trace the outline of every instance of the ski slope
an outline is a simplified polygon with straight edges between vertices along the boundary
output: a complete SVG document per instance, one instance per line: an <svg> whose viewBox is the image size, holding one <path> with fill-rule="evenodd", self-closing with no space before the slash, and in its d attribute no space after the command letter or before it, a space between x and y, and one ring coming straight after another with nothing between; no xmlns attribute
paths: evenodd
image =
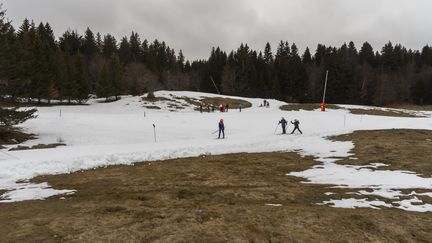
<svg viewBox="0 0 432 243"><path fill-rule="evenodd" d="M240 112L232 108L226 113L199 113L181 97L199 98L204 97L219 97L218 95L190 92L177 92L159 91L154 94L158 97L165 97L183 105L185 109L170 113L168 101L155 102L160 110L148 109L140 97L127 96L116 102L108 103L101 103L96 99L89 100L88 105L43 107L38 108L38 118L26 122L21 127L27 131L38 134L38 139L29 141L21 145L50 144L60 142L67 144L67 146L48 149L17 151L2 150L0 154L0 190L9 191L1 196L1 202L11 202L40 199L62 194L72 194L74 190L55 190L45 183L39 184L29 183L28 179L41 175L68 173L111 165L128 164L144 161L153 161L195 156L247 152L297 151L303 155L313 155L323 164L308 170L289 174L289 176L303 177L310 183L320 183L356 189L363 196L366 188L373 188L374 194L385 197L392 196L401 209L421 212L432 211L432 205L419 203L415 189L425 189L432 193L432 178L423 178L410 172L374 170L374 166L366 167L336 165L334 157L348 157L353 146L352 142L337 142L326 140L327 136L345 134L358 130L391 129L395 128L414 129L432 129L431 113L427 113L428 118L404 118L358 115L354 115L345 110L330 110L326 112L310 111L300 111L286 112L279 109L284 102L269 100L270 108L259 107L263 100L246 98L233 97L251 102L253 106ZM289 120L298 119L304 135L292 135L280 136L273 133L279 120L282 116ZM342 201L330 200L322 203L338 207L396 207L382 202L352 199L348 197ZM226 140L217 140L217 134L211 134L217 130L218 119L224 119L226 127ZM398 199L403 195L398 189L413 189L410 201ZM153 123L156 127L156 143L154 139Z"/></svg>

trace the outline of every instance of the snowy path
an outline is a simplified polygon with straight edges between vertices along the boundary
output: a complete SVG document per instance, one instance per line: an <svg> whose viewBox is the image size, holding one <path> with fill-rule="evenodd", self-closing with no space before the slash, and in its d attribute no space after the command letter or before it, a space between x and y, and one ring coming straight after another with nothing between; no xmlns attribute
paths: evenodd
<svg viewBox="0 0 432 243"><path fill-rule="evenodd" d="M139 97L125 97L118 102L101 104L93 101L87 106L65 106L39 108L39 118L24 123L23 127L30 132L39 134L39 139L27 142L23 145L46 144L64 141L68 146L49 149L7 152L9 156L0 152L0 190L12 190L3 196L3 202L8 202L33 199L42 199L54 195L74 192L69 190L57 191L44 184L39 185L17 182L40 175L66 173L103 166L118 164L130 164L135 162L161 160L183 157L198 156L204 154L221 154L243 152L266 152L299 150L301 154L315 156L325 163L306 171L291 174L297 176L307 178L310 182L340 185L355 188L376 188L377 195L396 191L402 188L423 188L432 191L432 179L402 172L389 172L384 175L372 169L337 165L328 158L349 156L349 152L353 147L352 142L335 142L324 139L326 136L344 134L359 130L388 129L393 128L426 129L432 130L432 118L401 118L351 115L345 110L330 110L326 113L313 111L285 112L278 109L282 102L270 100L271 108L262 108L258 107L262 100L241 98L252 103L253 107L242 112L232 109L227 113L199 113L190 108L177 112L167 112L165 102L159 103L163 110L154 110L144 109ZM283 116L288 120L299 119L304 135L275 136L273 133L278 121ZM220 118L225 119L227 139L218 141L212 133L217 129L217 123ZM216 95L187 92L171 92L177 96L207 97ZM154 142L152 124L156 124L158 142ZM170 97L168 92L157 92L156 96ZM356 202L362 206L372 206L378 203ZM425 205L420 211L432 211L431 205ZM409 180L401 185L406 180L394 179L409 176ZM365 183L357 183L357 181L368 181ZM383 176L389 180L382 181Z"/></svg>

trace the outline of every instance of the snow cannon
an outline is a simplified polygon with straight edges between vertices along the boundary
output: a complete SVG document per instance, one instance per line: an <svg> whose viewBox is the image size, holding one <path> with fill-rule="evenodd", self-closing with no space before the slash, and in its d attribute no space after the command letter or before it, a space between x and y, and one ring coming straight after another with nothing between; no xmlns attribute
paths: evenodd
<svg viewBox="0 0 432 243"><path fill-rule="evenodd" d="M326 103L322 103L321 106L321 111L324 112L326 111Z"/></svg>

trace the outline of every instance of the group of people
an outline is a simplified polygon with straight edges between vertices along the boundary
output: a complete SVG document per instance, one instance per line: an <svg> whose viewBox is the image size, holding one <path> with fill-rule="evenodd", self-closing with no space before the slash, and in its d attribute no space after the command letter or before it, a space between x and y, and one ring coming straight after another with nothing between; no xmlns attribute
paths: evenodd
<svg viewBox="0 0 432 243"><path fill-rule="evenodd" d="M229 105L228 103L226 104L220 104L219 107L219 111L222 112L228 112L229 110ZM215 112L215 106L212 104L208 104L207 107L208 112ZM199 108L200 113L204 112L203 111L204 105L200 103ZM239 111L242 112L243 106L243 105L241 102L238 106Z"/></svg>
<svg viewBox="0 0 432 243"><path fill-rule="evenodd" d="M286 130L288 122L287 122L285 118L282 117L278 124L279 125L281 125L282 129L282 134L286 134ZM295 131L299 131L301 135L302 133L302 132L299 127L300 122L296 119L294 121L290 121L292 122L290 123L294 125L294 128L292 132L290 133L293 134L294 134Z"/></svg>
<svg viewBox="0 0 432 243"><path fill-rule="evenodd" d="M260 106L260 107L264 107L269 108L270 107L270 103L266 100L264 100L262 105L261 103Z"/></svg>
<svg viewBox="0 0 432 243"><path fill-rule="evenodd" d="M219 131L218 135L218 139L225 139L225 126L223 118L222 120L221 118L218 124L218 131ZM285 118L282 117L278 124L278 126L281 125L282 129L282 134L286 134L286 130L288 122L287 122ZM300 132L301 135L302 133L302 132L299 127L300 122L298 122L300 121L296 119L290 123L294 125L294 128L292 132L291 133L292 135L296 131ZM221 136L222 134L222 138Z"/></svg>

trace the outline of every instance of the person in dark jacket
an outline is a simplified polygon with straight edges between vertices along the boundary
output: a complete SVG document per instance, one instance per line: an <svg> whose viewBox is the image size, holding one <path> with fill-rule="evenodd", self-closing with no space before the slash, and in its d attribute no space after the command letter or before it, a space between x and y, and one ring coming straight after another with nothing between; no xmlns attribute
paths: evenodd
<svg viewBox="0 0 432 243"><path fill-rule="evenodd" d="M279 124L282 126L282 130L283 130L282 134L286 134L286 125L289 123L282 117L280 121L279 120Z"/></svg>
<svg viewBox="0 0 432 243"><path fill-rule="evenodd" d="M221 132L223 136L223 138L222 136L223 140L225 137L224 128L225 130L224 121L225 120L221 119L220 120L218 124L219 130L219 134L218 139L220 139L221 137Z"/></svg>
<svg viewBox="0 0 432 243"><path fill-rule="evenodd" d="M301 135L302 133L302 132L299 128L299 123L300 123L296 118L293 123L293 121L291 121L291 124L295 125L294 126L294 128L291 134L293 134L297 129L300 133Z"/></svg>

